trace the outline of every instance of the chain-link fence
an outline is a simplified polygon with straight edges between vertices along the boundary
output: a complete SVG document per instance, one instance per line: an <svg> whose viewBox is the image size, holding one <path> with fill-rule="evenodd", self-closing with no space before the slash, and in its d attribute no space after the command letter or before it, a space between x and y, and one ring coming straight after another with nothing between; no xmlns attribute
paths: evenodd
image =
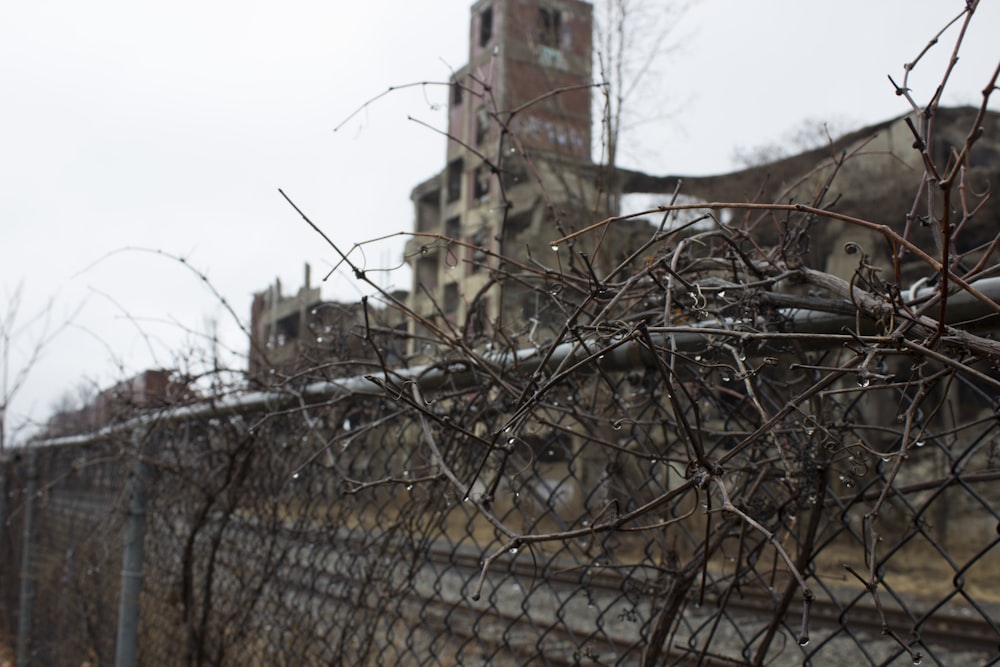
<svg viewBox="0 0 1000 667"><path fill-rule="evenodd" d="M426 665L976 665L1000 663L1000 509L1000 279L996 279L997 126L987 108L1000 71L994 72L978 109L938 109L950 66L926 109L916 106L906 80L939 33L894 86L915 110L871 168L849 171L869 141L830 142L831 161L759 195L788 203L692 203L592 221L616 211L627 182L671 183L676 204L680 182L547 158L517 137L515 115L582 86L565 86L508 110L484 106L483 123L496 123L495 148L463 146L466 158L416 190L417 228L406 248L417 279L408 300L382 291L397 317L376 318L366 302L312 315L258 295L251 310L282 319L250 330L250 373L225 391L216 355L209 353L211 378L185 387L180 404L123 414L112 392L93 415L77 415L76 436L41 440L0 458L0 666L16 645L16 665ZM486 103L495 95L471 68L452 88ZM375 289L365 268L335 246L337 265ZM868 214L880 198L892 199L881 223ZM963 35L977 4L970 1L956 21ZM475 174L464 220L453 213ZM269 346L308 336L315 342L277 350ZM893 151L913 141L909 166ZM745 177L731 187L758 191Z"/></svg>
<svg viewBox="0 0 1000 667"><path fill-rule="evenodd" d="M808 331L810 317L773 311L770 322L740 320L752 290L717 285L694 292L686 308L713 303L736 318L656 327L637 319L608 321L574 341L515 356L463 353L434 366L349 380L153 413L103 434L15 452L4 464L4 631L22 634L27 664L110 664L133 650L139 664L232 665L378 664L449 665L699 664L728 665L985 664L999 656L1000 442L994 368L923 350L909 338ZM142 579L138 606L121 591ZM138 624L133 647L126 646L130 619Z"/></svg>

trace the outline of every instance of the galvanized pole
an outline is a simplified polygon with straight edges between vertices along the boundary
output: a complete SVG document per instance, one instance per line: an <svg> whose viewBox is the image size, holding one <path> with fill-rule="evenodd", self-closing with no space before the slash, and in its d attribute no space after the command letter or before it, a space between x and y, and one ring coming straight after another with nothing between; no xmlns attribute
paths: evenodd
<svg viewBox="0 0 1000 667"><path fill-rule="evenodd" d="M0 453L0 554L6 551L4 544L8 529L8 478L9 458Z"/></svg>
<svg viewBox="0 0 1000 667"><path fill-rule="evenodd" d="M8 476L12 469L10 457L4 454L0 454L0 554L5 555L13 551L7 546L10 539L9 531L8 502L9 485ZM12 570L13 563L4 563L6 569L4 574L0 574L0 578L8 580L4 582L4 593L7 587L13 584Z"/></svg>
<svg viewBox="0 0 1000 667"><path fill-rule="evenodd" d="M118 620L115 662L115 667L135 667L137 656L138 631L140 612L140 598L143 572L144 542L146 527L147 501L146 485L150 476L151 469L143 458L145 438L148 432L138 427L133 433L133 448L136 458L131 466L129 483L130 491L130 500L124 538L121 579L121 591Z"/></svg>
<svg viewBox="0 0 1000 667"><path fill-rule="evenodd" d="M16 659L16 664L25 667L29 665L31 633L32 629L33 607L35 592L34 588L33 557L32 551L34 531L34 514L37 491L37 449L32 447L27 450L28 462L28 476L25 491L19 602L19 616Z"/></svg>

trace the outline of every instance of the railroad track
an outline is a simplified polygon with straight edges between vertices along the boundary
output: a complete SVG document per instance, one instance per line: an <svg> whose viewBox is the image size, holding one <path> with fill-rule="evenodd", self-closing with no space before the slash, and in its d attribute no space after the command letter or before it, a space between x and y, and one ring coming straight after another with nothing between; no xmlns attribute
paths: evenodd
<svg viewBox="0 0 1000 667"><path fill-rule="evenodd" d="M612 664L638 662L655 590L654 570L632 572L585 568L574 562L560 569L558 561L539 561L538 566L527 554L503 554L492 563L480 602L471 597L482 570L483 549L439 541L431 546L425 559L420 559L397 581L387 583L394 597L394 613L417 621L429 634L479 646L495 645L530 662L542 654L547 665L588 664L588 655ZM724 606L719 606L719 589L707 589L704 605L686 604L683 627L673 645L668 664L694 664L706 642L716 655L706 652L712 666L747 665L747 660L721 654L741 655L750 643L739 644L740 637L717 637L701 632L722 614L729 627L746 626L751 643L759 640L759 632L776 614L777 595L749 586L730 595ZM910 613L895 607L885 607L885 623L917 652L939 656L973 653L1000 659L1000 633L995 622L954 609L938 608L930 612L916 612L923 605L913 602ZM882 637L882 618L862 590L846 588L829 593L839 598L817 597L810 612L814 657L822 665L836 649L822 644L832 636L885 651L898 650L892 639ZM321 563L307 558L290 564L294 568L337 578L343 590L357 584L352 568L371 556L371 541L347 530L336 541L344 556L342 570L330 569L330 559ZM797 591L782 620L786 636L796 637L801 617L801 597ZM788 645L785 640L781 664L802 664L812 650ZM614 623L615 617L624 612L636 614L628 623ZM408 545L383 545L382 558ZM308 535L289 536L289 545L310 541ZM316 581L315 576L291 576L298 581ZM578 604L592 597L594 605ZM447 573L452 583L443 583Z"/></svg>
<svg viewBox="0 0 1000 667"><path fill-rule="evenodd" d="M844 598L835 601L827 597L816 597L810 607L810 629L831 629L841 628L875 637L883 636L883 618L887 627L919 651L918 642L939 648L978 652L993 655L1000 661L1000 625L995 616L988 621L974 609L940 608L929 614L917 613L916 608L923 606L919 600L913 600L909 611L883 603L883 610L880 614L870 596L857 589L844 590ZM588 576L583 581L579 569L550 569L543 575L546 585L576 588L585 585L591 589L622 593L629 584L620 574L604 570ZM778 596L757 588L747 587L729 597L725 606L726 613L770 619L776 611ZM447 562L477 573L481 570L480 551L451 547L441 553L436 546L432 551L432 559L438 563ZM502 556L493 564L494 570L530 577L542 577L529 559ZM782 620L784 624L797 633L802 617L802 595L797 591ZM1000 608L993 613L1000 614Z"/></svg>
<svg viewBox="0 0 1000 667"><path fill-rule="evenodd" d="M1000 656L1000 633L994 620L992 624L981 617L974 618L955 611L940 611L930 616L920 617L897 608L883 609L886 627L897 633L904 642L921 643L941 647L975 651ZM826 598L816 598L810 608L810 628L843 627L855 632L866 632L877 636L883 634L883 619L872 602L856 602L848 607ZM730 597L729 608L741 611L773 615L775 611L775 598L758 591L745 593L742 597ZM785 622L797 631L802 613L801 595L797 595L785 615Z"/></svg>

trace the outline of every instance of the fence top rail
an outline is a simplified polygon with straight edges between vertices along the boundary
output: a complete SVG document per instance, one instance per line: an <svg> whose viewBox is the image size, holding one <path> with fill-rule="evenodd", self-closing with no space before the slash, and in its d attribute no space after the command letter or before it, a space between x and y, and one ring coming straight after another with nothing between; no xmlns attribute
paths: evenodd
<svg viewBox="0 0 1000 667"><path fill-rule="evenodd" d="M529 348L508 352L488 352L474 359L447 361L311 383L301 388L244 392L186 405L167 407L89 433L36 440L29 443L31 447L77 446L97 442L117 434L169 422L209 418L262 409L274 410L351 396L385 396L385 385L400 386L414 382L425 392L447 385L455 387L472 386L482 380L481 370L487 368L501 372L545 359L545 370L551 370L567 362L581 361L600 352L600 365L607 370L627 371L651 365L654 361L645 344L632 337L610 345L594 339L561 343L550 350L545 347ZM730 318L706 320L682 326L662 328L651 334L652 342L682 352L702 349L708 338L759 333L765 337L777 335L771 331L758 332ZM856 330L859 322L858 316L807 309L787 308L779 311L785 316L781 324L786 335L829 334L811 343L814 348L842 344L841 336L828 336ZM947 303L947 324L962 323L962 329L996 329L998 315L966 291L950 294ZM975 289L995 302L1000 302L1000 277L982 279L973 283ZM908 302L920 301L937 294L937 288L918 285L902 292ZM14 456L9 451L3 458Z"/></svg>

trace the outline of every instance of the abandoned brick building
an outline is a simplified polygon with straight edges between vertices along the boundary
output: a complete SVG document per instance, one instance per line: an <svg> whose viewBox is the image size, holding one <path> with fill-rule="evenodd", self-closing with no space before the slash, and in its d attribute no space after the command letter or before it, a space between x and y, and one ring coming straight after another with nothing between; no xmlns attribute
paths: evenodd
<svg viewBox="0 0 1000 667"><path fill-rule="evenodd" d="M402 342L405 325L403 317L399 311L364 302L344 303L325 301L321 298L320 289L311 285L310 266L306 264L303 285L293 296L283 295L280 279L267 289L254 295L251 311L249 366L249 380L259 386L275 386L289 382L318 380L367 373L384 363L391 367L399 367L405 346ZM399 300L405 300L405 292L394 295Z"/></svg>
<svg viewBox="0 0 1000 667"><path fill-rule="evenodd" d="M560 217L590 221L594 218L595 192L591 170L592 5L578 0L479 0L471 9L469 62L452 76L448 113L448 136L445 169L412 190L416 235L406 247L413 271L410 307L418 316L454 326L467 322L474 326L486 326L500 314L499 294L493 288L481 294L490 281L490 269L497 269L496 256L524 257L524 249L553 234ZM410 330L419 336L421 327L415 323Z"/></svg>
<svg viewBox="0 0 1000 667"><path fill-rule="evenodd" d="M923 170L904 116L857 130L823 147L763 165L717 176L658 176L593 162L593 6L581 0L479 0L470 7L469 62L451 76L444 169L413 188L414 232L404 251L413 273L409 297L396 296L411 310L367 308L360 304L326 303L308 280L295 296L282 296L280 283L254 296L249 372L253 381L271 386L299 376L341 376L365 369L350 362L373 358L364 330L380 332L388 359L400 361L445 335L489 334L502 327L505 336L533 345L559 330L566 316L538 286L540 274L601 275L649 239L654 229L646 219L620 221L553 254L552 241L605 218L668 204L676 190L690 202L806 202L902 230ZM874 263L888 264L887 246L877 233L835 220L801 218L798 251L807 265L849 279L859 262L844 249L847 242L859 243ZM1000 126L991 112L968 163L969 191L987 192L1000 181ZM715 217L747 232L743 242L771 246L786 232L790 221L766 212L753 214L716 208ZM938 158L962 146L975 109L940 109L936 118L935 143L929 149ZM993 197L976 215L986 221L1000 219L1000 201ZM932 248L931 230L916 224L912 237ZM986 224L979 233L965 232L963 243L978 244L993 228ZM926 267L917 265L903 276L908 283L925 277ZM522 280L523 266L535 272Z"/></svg>
<svg viewBox="0 0 1000 667"><path fill-rule="evenodd" d="M413 274L409 306L419 319L410 323L409 333L419 339L429 327L475 334L501 325L507 335L515 337L550 319L553 326L563 313L546 313L539 291L505 278L501 261L564 272L584 251L595 266L570 269L600 273L650 237L650 223L631 219L608 227L606 235L579 236L574 247L553 258L552 241L606 217L667 204L676 189L690 202L808 202L902 230L922 173L922 160L903 116L858 130L822 148L729 174L705 177L656 176L592 162L593 6L579 0L480 0L471 7L469 62L452 76L445 169L412 190L415 235L405 249ZM796 221L801 232L797 252L812 266L849 279L859 260L845 251L846 242L859 243L874 261L887 261L886 243L875 233L833 219ZM1000 180L1000 129L992 112L966 174L975 192L986 192ZM940 109L931 153L939 157L962 147L975 109ZM722 210L716 216L750 230L755 242L772 246L786 230L772 214ZM1000 218L1000 203L994 198L977 215L983 220ZM913 229L913 238L932 245L931 229ZM904 278L918 281L925 267L917 267ZM966 234L967 243L978 243L982 235Z"/></svg>
<svg viewBox="0 0 1000 667"><path fill-rule="evenodd" d="M149 369L100 391L80 405L69 408L57 408L48 419L40 434L41 438L51 438L92 432L130 419L143 412L151 411L194 401L199 398L189 381L176 371L168 369Z"/></svg>

